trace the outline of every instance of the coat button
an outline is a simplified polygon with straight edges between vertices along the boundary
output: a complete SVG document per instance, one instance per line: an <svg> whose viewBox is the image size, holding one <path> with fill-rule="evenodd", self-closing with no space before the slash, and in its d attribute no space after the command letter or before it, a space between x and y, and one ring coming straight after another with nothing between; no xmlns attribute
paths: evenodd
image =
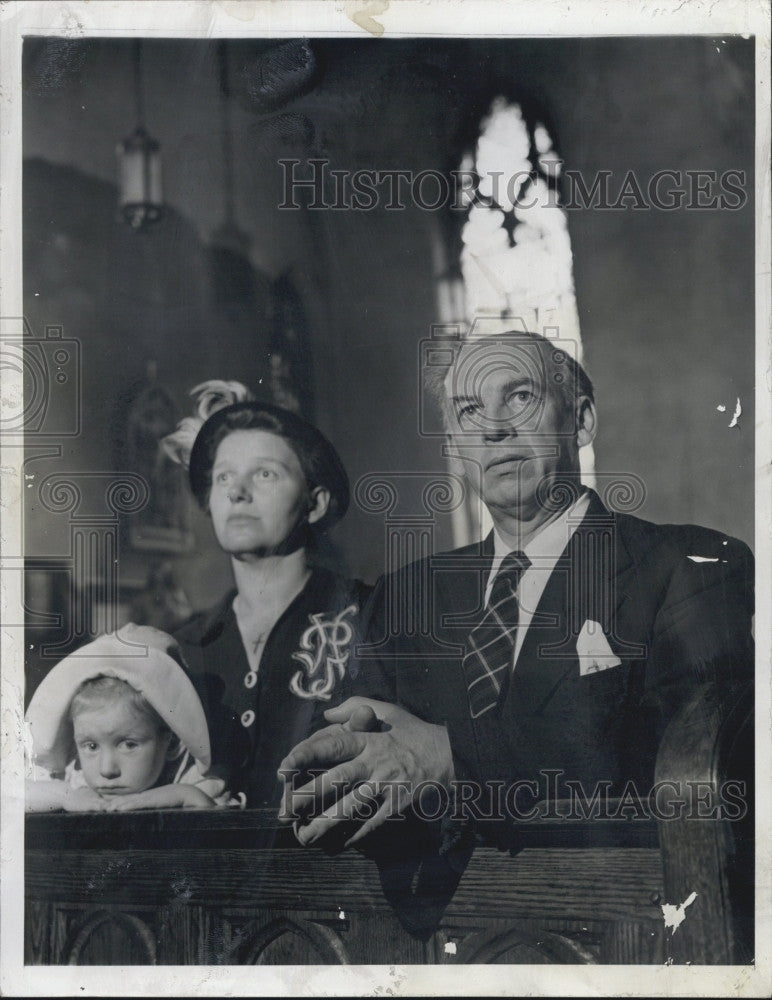
<svg viewBox="0 0 772 1000"><path fill-rule="evenodd" d="M247 709L241 716L241 723L246 729L253 724L255 720L255 713L252 709Z"/></svg>

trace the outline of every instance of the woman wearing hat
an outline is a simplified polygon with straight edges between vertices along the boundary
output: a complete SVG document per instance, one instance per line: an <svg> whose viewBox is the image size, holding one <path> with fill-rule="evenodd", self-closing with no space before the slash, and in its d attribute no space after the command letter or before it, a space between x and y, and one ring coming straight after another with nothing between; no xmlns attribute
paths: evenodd
<svg viewBox="0 0 772 1000"><path fill-rule="evenodd" d="M245 793L248 807L277 805L282 791L275 771L290 749L323 722L322 711L341 700L354 649L359 611L370 588L314 565L313 553L323 534L345 514L349 501L348 479L335 449L314 426L287 410L255 401L241 384L216 382L199 386L198 420L189 418L164 442L168 452L184 463L188 457L190 484L199 505L209 514L219 546L230 555L236 587L212 610L195 616L175 633L202 698L212 734L213 772L224 778L231 793Z"/></svg>

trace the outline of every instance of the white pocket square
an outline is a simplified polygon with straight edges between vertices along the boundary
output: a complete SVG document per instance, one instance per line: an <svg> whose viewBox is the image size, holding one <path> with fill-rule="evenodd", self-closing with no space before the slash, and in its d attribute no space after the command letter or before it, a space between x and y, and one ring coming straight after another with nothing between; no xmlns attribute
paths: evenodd
<svg viewBox="0 0 772 1000"><path fill-rule="evenodd" d="M580 676L602 671L619 665L621 661L612 651L600 624L592 620L586 620L577 639L576 647L580 668Z"/></svg>

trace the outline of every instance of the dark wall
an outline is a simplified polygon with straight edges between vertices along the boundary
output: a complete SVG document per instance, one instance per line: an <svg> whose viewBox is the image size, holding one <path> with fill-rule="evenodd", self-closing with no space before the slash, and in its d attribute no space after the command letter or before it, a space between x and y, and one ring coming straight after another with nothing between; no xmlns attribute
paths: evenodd
<svg viewBox="0 0 772 1000"><path fill-rule="evenodd" d="M109 473L133 471L126 450L127 425L133 400L149 385L161 385L178 405L178 417L188 412L187 391L215 371L223 377L258 381L268 348L255 317L265 311L258 295L250 311L226 314L216 308L210 263L193 226L172 209L152 234L136 234L115 223L116 188L76 170L35 159L26 161L24 175L24 268L26 317L35 336L44 337L47 325L61 326L64 339L76 341L79 358L78 397L70 392L52 393L47 421L53 428L59 418L54 407L79 407L81 433L62 440L62 456L52 457L35 447L42 439L29 437L25 469L35 487L52 473ZM183 492L184 518L196 541L184 557L174 557L178 578L194 605L210 603L213 589L224 589L230 578L230 568L212 539L207 520ZM68 515L52 511L36 488L26 494L25 533L28 556L61 558L70 552ZM151 562L166 554L137 553L126 543L121 550L121 579L128 585L141 583ZM78 477L78 489L87 494L77 515L110 515L103 501L104 480ZM121 525L124 544L133 519L129 515Z"/></svg>
<svg viewBox="0 0 772 1000"><path fill-rule="evenodd" d="M450 169L492 96L502 91L540 111L568 167L590 181L601 170L610 171L612 197L630 169L645 184L658 170L744 170L749 196L753 186L752 39L608 39L549 41L313 41L318 70L310 86L282 109L250 104L248 67L266 44L231 42L237 221L252 236L252 263L269 278L290 267L304 300L312 335L317 420L339 447L354 482L369 471L442 470L439 444L418 434L418 346L436 320L432 244L442 229L440 215L409 204L402 211L282 211L281 157L325 156L333 169ZM223 377L255 382L266 373L265 328L247 317L227 318L213 306L203 245L222 218L223 177L218 148L219 109L215 53L211 42L148 41L144 56L148 130L162 143L166 196L172 209L160 229L137 236L114 222L115 143L134 128L130 66L126 41L61 42L36 39L25 42L24 154L30 160L25 181L25 302L32 324L61 323L84 343L87 426L66 460L96 469L109 459L107 412L152 360L182 409L188 388L205 378ZM580 209L569 212L577 297L588 368L596 383L601 424L595 452L599 471L634 471L647 485L644 517L709 524L753 541L753 205L736 210ZM352 571L372 580L383 563L383 523L355 505L337 534ZM228 578L211 546L178 562L194 604L209 603ZM744 409L737 428L728 427L737 396ZM404 498L407 509L419 507L417 486ZM439 530L438 545L451 543L447 522ZM208 527L200 518L193 523L202 540Z"/></svg>

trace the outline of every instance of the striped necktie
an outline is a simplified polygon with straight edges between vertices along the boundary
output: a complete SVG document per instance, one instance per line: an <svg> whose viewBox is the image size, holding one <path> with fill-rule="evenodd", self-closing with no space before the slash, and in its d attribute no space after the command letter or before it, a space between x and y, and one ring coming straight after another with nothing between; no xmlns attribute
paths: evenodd
<svg viewBox="0 0 772 1000"><path fill-rule="evenodd" d="M508 554L503 560L494 581L483 618L469 635L470 650L464 658L463 663L467 684L471 717L476 719L497 705L512 667L519 614L516 592L522 573L532 564L524 553L517 551Z"/></svg>

